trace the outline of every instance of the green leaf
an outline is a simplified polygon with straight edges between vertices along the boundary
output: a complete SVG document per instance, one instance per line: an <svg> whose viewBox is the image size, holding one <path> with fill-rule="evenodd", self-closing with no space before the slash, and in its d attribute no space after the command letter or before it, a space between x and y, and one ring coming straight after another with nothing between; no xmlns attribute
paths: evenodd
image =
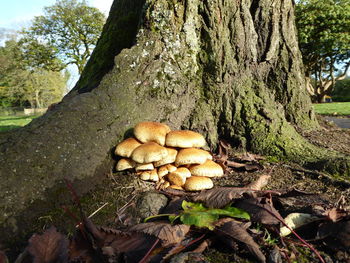
<svg viewBox="0 0 350 263"><path fill-rule="evenodd" d="M212 209L204 207L202 203L195 203L184 201L183 200L182 207L185 211L181 214L180 219L184 224L197 226L198 227L206 227L213 231L213 227L214 229L213 223L219 219L219 216L226 216L247 219L251 219L248 213L240 209L234 207L228 206L223 209Z"/></svg>
<svg viewBox="0 0 350 263"><path fill-rule="evenodd" d="M193 225L199 227L205 227L211 230L215 229L213 228L215 227L211 224L213 223L219 219L219 215L215 214L211 214L206 212L195 211L191 212L184 212L180 217L180 219L184 224L189 225Z"/></svg>

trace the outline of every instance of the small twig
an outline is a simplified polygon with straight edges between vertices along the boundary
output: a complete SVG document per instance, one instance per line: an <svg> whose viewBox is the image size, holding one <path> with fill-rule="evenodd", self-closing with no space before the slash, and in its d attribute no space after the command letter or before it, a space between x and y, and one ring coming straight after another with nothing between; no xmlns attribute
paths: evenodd
<svg viewBox="0 0 350 263"><path fill-rule="evenodd" d="M140 263L145 263L148 261L146 261L153 250L158 243L159 243L160 239L157 238L157 239L154 243L150 249L146 254L139 262Z"/></svg>
<svg viewBox="0 0 350 263"><path fill-rule="evenodd" d="M100 207L88 216L88 218L91 218L92 217L105 207L105 206L109 204L107 201L105 204Z"/></svg>

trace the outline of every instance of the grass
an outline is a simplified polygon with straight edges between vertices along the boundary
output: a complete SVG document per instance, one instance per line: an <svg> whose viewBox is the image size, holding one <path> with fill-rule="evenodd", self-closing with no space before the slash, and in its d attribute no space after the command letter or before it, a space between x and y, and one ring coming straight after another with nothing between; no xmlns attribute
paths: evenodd
<svg viewBox="0 0 350 263"><path fill-rule="evenodd" d="M323 115L350 115L350 102L334 102L332 103L327 103L313 104L314 110L315 108L316 113Z"/></svg>
<svg viewBox="0 0 350 263"><path fill-rule="evenodd" d="M3 132L18 128L26 125L31 122L34 118L38 117L38 115L28 116L22 116L9 115L5 116L0 116L0 132Z"/></svg>

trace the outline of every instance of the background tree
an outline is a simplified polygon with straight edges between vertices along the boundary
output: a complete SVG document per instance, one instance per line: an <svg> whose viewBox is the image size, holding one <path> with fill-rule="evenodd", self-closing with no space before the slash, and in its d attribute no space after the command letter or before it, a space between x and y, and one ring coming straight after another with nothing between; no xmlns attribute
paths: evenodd
<svg viewBox="0 0 350 263"><path fill-rule="evenodd" d="M65 65L73 64L77 66L79 73L81 73L97 41L102 29L105 19L104 15L96 8L88 6L85 1L71 0L58 0L55 4L44 8L44 15L35 17L30 28L24 31L24 37L21 41L27 51L26 55L30 57L34 54L35 56L33 60L41 64L47 64L47 61L53 61L53 56L63 61ZM42 48L39 53L37 51L31 52L37 49L38 44L45 44L38 46Z"/></svg>
<svg viewBox="0 0 350 263"><path fill-rule="evenodd" d="M350 0L300 0L296 6L296 18L300 48L302 53L307 77L308 77L308 83L307 87L310 94L314 97L315 101L321 102L325 95L331 95L332 90L336 81L345 78L350 66Z"/></svg>
<svg viewBox="0 0 350 263"><path fill-rule="evenodd" d="M112 149L127 135L135 124L141 121L165 121L173 129L190 129L203 133L210 147L214 152L219 139L225 139L233 146L242 150L273 156L346 176L350 174L349 158L339 153L318 147L305 139L298 131L319 129L305 86L301 57L297 41L292 0L247 0L243 1L201 0L183 1L155 0L114 0L109 17L95 49L74 89L53 109L22 128L0 136L0 231L2 240L24 235L33 230L38 215L48 215L48 210L60 207L67 195L63 178L69 178L78 193L86 192L104 180L113 167ZM134 178L121 176L118 180L134 180Z"/></svg>
<svg viewBox="0 0 350 263"><path fill-rule="evenodd" d="M335 85L332 93L332 97L333 101L339 101L341 102L350 101L350 77L348 77L342 80L338 80Z"/></svg>
<svg viewBox="0 0 350 263"><path fill-rule="evenodd" d="M19 47L18 42L14 40L6 41L5 46L0 47L0 85L1 89L0 93L1 103L3 107L18 107L29 106L33 108L37 108L46 107L51 104L60 101L67 90L66 85L68 78L67 73L47 70L45 65L42 67L33 67L34 62L26 58ZM47 62L52 66L56 63L51 61Z"/></svg>

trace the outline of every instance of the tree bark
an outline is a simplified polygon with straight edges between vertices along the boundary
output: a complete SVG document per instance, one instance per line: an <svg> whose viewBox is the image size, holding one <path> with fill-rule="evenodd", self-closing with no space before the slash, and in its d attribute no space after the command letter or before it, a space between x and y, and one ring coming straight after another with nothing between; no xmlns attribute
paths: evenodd
<svg viewBox="0 0 350 263"><path fill-rule="evenodd" d="M34 218L59 202L64 188L63 178L68 178L74 182L74 186L80 193L89 190L111 170L113 160L111 150L139 121L158 121L167 123L174 129L192 129L205 134L208 143L213 150L219 138L227 139L233 146L258 153L277 156L305 163L314 163L329 157L331 153L319 149L305 141L294 129L317 129L318 125L306 92L301 59L295 32L293 5L291 0L244 0L240 1L208 0L175 1L161 0L115 0L100 39L76 86L55 108L22 129L1 136L0 141L0 189L0 232L5 234L1 238L6 241L14 234L24 234L31 230L31 224L21 221L24 216Z"/></svg>

